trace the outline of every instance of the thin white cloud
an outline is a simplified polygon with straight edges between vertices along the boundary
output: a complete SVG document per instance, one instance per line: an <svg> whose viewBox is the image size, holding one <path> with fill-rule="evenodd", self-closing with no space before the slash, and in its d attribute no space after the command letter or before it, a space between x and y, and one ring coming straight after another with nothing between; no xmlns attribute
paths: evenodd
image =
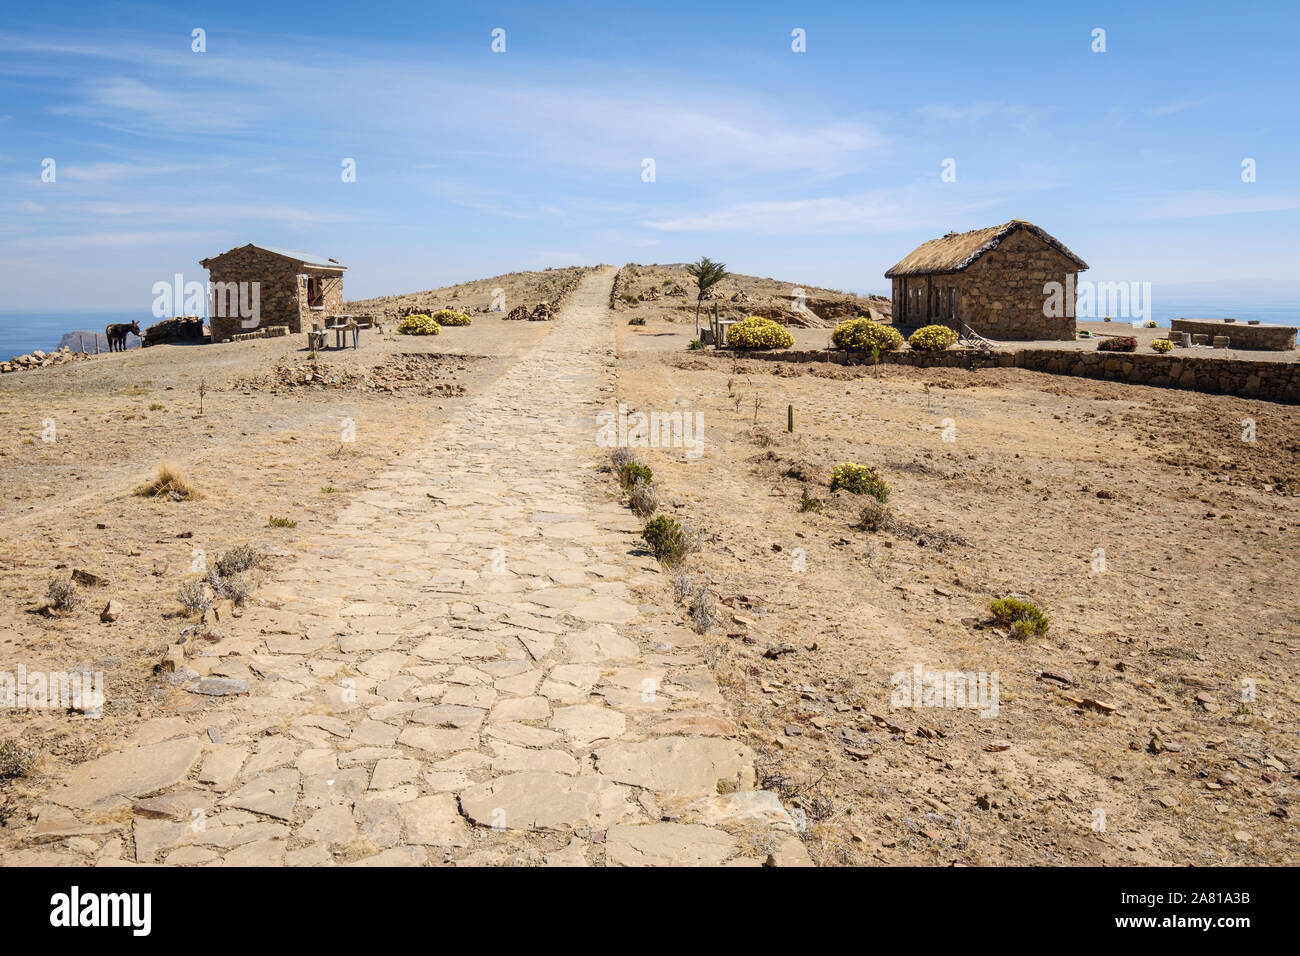
<svg viewBox="0 0 1300 956"><path fill-rule="evenodd" d="M1242 184L1239 190L1187 190L1166 192L1138 200L1137 219L1181 219L1228 215L1260 214L1300 210L1300 194L1295 191L1260 191L1256 184Z"/></svg>
<svg viewBox="0 0 1300 956"><path fill-rule="evenodd" d="M1214 102L1214 98L1203 98L1194 100L1175 102L1155 106L1146 110L1146 115L1153 118L1160 118L1203 107Z"/></svg>

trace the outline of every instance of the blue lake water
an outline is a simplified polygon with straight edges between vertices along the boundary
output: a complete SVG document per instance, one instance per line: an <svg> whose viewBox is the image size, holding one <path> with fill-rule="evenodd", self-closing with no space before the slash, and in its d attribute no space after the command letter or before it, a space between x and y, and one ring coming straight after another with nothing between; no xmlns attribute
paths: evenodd
<svg viewBox="0 0 1300 956"><path fill-rule="evenodd" d="M55 349L65 333L79 330L103 332L108 324L138 322L142 331L158 321L147 311L86 311L73 312L0 312L0 361L38 349L48 352ZM87 339L87 351L94 351L93 342Z"/></svg>

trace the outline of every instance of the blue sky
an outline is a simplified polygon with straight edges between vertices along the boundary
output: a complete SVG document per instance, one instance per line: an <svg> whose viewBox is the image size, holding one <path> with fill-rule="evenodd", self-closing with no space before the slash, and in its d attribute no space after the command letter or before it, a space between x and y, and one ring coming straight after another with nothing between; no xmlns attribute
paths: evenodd
<svg viewBox="0 0 1300 956"><path fill-rule="evenodd" d="M1158 289L1217 282L1220 292L1300 291L1300 136L1296 124L1296 4L898 4L334 3L10 5L0 31L0 310L149 309L154 281L207 278L197 260L251 241L330 255L348 264L348 297L412 291L503 272L579 263L674 262L711 254L740 272L861 291L887 288L882 272L924 239L1021 217L1039 223L1090 262L1092 280L1152 281ZM193 28L206 30L206 53L191 52ZM41 182L44 158L56 160L56 182ZM491 52L493 29L505 29L506 52ZM806 31L806 53L791 51L793 29ZM1256 182L1242 183L1243 159L1256 161ZM1105 29L1106 53L1092 52L1094 28ZM340 178L345 158L356 160L356 182ZM942 182L943 160L955 160L956 181ZM643 159L655 160L655 182L642 181Z"/></svg>

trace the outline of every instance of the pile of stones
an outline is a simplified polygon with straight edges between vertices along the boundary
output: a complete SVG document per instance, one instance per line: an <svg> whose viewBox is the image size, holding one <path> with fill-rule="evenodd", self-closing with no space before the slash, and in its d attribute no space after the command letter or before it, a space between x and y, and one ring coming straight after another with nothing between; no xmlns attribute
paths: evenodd
<svg viewBox="0 0 1300 956"><path fill-rule="evenodd" d="M65 364L90 358L85 352L74 352L65 345L54 352L48 353L37 349L31 353L17 356L6 362L0 362L0 373L7 373Z"/></svg>
<svg viewBox="0 0 1300 956"><path fill-rule="evenodd" d="M206 336L203 320L201 316L185 316L167 319L148 327L143 337L142 346L147 347L162 343L175 342L202 341Z"/></svg>

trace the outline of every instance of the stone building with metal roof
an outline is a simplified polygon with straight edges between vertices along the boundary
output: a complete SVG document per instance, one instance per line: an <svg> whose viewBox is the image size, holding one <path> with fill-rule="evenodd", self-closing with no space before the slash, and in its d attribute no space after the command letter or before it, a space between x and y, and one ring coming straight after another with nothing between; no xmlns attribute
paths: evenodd
<svg viewBox="0 0 1300 956"><path fill-rule="evenodd" d="M234 335L276 325L288 326L290 333L309 332L315 324L324 325L325 316L342 311L344 266L336 260L293 250L249 244L199 262L210 274L209 320L212 342L228 340Z"/></svg>

